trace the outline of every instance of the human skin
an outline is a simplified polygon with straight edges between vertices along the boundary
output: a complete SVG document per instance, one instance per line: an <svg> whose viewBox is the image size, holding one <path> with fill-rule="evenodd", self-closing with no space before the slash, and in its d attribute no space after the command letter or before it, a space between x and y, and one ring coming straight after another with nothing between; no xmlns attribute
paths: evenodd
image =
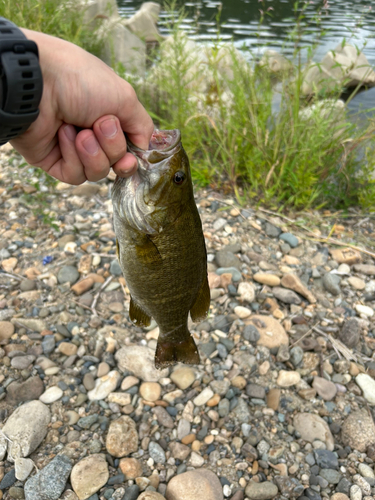
<svg viewBox="0 0 375 500"><path fill-rule="evenodd" d="M35 41L38 45L40 62L43 78L43 96L39 107L40 113L37 119L25 133L11 141L11 145L33 166L39 167L57 179L70 184L78 185L87 180L96 181L106 177L111 167L118 176L125 177L133 174L137 167L136 157L127 152L125 133L134 144L143 149L147 149L154 128L152 120L138 99L132 86L120 77L101 60L77 46L58 38L41 33L22 29L27 38Z"/></svg>

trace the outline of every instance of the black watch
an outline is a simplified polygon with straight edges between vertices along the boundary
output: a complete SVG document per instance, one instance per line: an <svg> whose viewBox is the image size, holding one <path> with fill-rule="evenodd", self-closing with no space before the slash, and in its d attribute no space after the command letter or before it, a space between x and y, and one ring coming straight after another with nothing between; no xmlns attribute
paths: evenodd
<svg viewBox="0 0 375 500"><path fill-rule="evenodd" d="M36 43L27 39L16 25L0 16L0 145L4 144L25 132L38 116L39 112L38 107L42 96L43 86L42 74L39 64L38 49Z"/></svg>

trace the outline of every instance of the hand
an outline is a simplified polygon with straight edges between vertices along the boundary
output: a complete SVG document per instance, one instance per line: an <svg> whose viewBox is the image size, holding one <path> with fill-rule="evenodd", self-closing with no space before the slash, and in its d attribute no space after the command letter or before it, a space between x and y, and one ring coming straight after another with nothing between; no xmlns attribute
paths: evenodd
<svg viewBox="0 0 375 500"><path fill-rule="evenodd" d="M25 133L11 141L12 146L23 155L27 162L42 169L55 178L70 184L80 184L87 180L97 181L105 177L111 166L117 175L125 177L133 174L137 167L136 157L127 152L125 133L134 144L143 149L147 149L153 129L152 120L138 100L133 88L102 61L75 45L51 36L27 30L22 30L28 38L34 40L38 46L44 86L38 119L30 127ZM83 128L77 134L75 127Z"/></svg>

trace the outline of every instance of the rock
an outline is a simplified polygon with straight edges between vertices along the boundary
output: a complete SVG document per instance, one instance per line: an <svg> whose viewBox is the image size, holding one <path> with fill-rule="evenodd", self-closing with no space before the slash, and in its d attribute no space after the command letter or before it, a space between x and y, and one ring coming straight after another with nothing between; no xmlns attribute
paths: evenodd
<svg viewBox="0 0 375 500"><path fill-rule="evenodd" d="M322 280L324 288L333 295L336 296L340 294L341 292L340 285L341 279L338 275L331 273L327 273L323 276L323 280Z"/></svg>
<svg viewBox="0 0 375 500"><path fill-rule="evenodd" d="M115 457L120 458L128 455L138 450L138 434L135 423L129 416L123 416L118 419L111 422L106 439L106 446L108 453Z"/></svg>
<svg viewBox="0 0 375 500"><path fill-rule="evenodd" d="M368 446L375 444L375 425L371 417L370 417L365 409L361 410L357 410L347 416L342 426L341 438L344 446L349 446L353 449L363 453L365 452Z"/></svg>
<svg viewBox="0 0 375 500"><path fill-rule="evenodd" d="M234 308L234 312L240 319L244 319L250 316L251 314L251 310L245 307L241 306L237 306Z"/></svg>
<svg viewBox="0 0 375 500"><path fill-rule="evenodd" d="M160 493L153 491L146 491L142 493L141 494L137 499L138 500L165 500L165 497L160 494Z"/></svg>
<svg viewBox="0 0 375 500"><path fill-rule="evenodd" d="M350 348L354 348L358 343L360 339L361 329L360 322L355 318L350 318L345 321L339 334L339 338L346 346Z"/></svg>
<svg viewBox="0 0 375 500"><path fill-rule="evenodd" d="M241 302L245 302L252 303L255 299L255 290L251 283L247 282L240 282L238 286L237 292L240 297Z"/></svg>
<svg viewBox="0 0 375 500"><path fill-rule="evenodd" d="M236 268L234 267L221 267L216 270L216 274L220 276L225 275L229 275L233 278L232 279L233 282L237 282L241 280L242 276L241 272ZM220 283L222 282L223 278L220 278Z"/></svg>
<svg viewBox="0 0 375 500"><path fill-rule="evenodd" d="M39 398L40 401L45 404L50 404L60 399L63 395L63 391L57 386L52 386L47 389Z"/></svg>
<svg viewBox="0 0 375 500"><path fill-rule="evenodd" d="M246 487L245 493L250 499L255 500L266 500L274 498L278 493L278 487L274 484L268 481L263 482L259 483L252 481L250 481Z"/></svg>
<svg viewBox="0 0 375 500"><path fill-rule="evenodd" d="M190 465L195 468L199 468L203 466L205 460L204 459L200 454L194 451L192 451L189 462L190 462Z"/></svg>
<svg viewBox="0 0 375 500"><path fill-rule="evenodd" d="M329 250L333 259L340 264L345 263L343 264L351 265L361 261L361 256L360 252L352 248L339 248L335 249L331 249Z"/></svg>
<svg viewBox="0 0 375 500"><path fill-rule="evenodd" d="M280 370L276 383L281 387L289 387L298 383L301 379L300 373L293 371Z"/></svg>
<svg viewBox="0 0 375 500"><path fill-rule="evenodd" d="M319 64L313 63L305 75L301 90L304 95L309 95L324 88L327 91L337 88L341 88L344 86L348 88L359 86L371 86L375 85L375 74L368 62L366 56L355 47L345 43L337 45L335 49L328 52Z"/></svg>
<svg viewBox="0 0 375 500"><path fill-rule="evenodd" d="M367 317L371 317L374 315L374 311L371 307L360 304L357 304L356 303L355 308L358 313L358 314L363 315Z"/></svg>
<svg viewBox="0 0 375 500"><path fill-rule="evenodd" d="M16 267L18 262L18 259L14 257L13 257L6 259L2 260L1 264L4 271L11 274Z"/></svg>
<svg viewBox="0 0 375 500"><path fill-rule="evenodd" d="M122 473L125 475L125 479L134 479L138 477L142 476L142 466L140 462L136 459L127 457L128 458L122 458L119 463L119 467L120 467Z"/></svg>
<svg viewBox="0 0 375 500"><path fill-rule="evenodd" d="M205 387L199 395L195 397L195 399L193 401L196 406L202 406L206 404L212 397L214 394L210 387Z"/></svg>
<svg viewBox="0 0 375 500"><path fill-rule="evenodd" d="M103 454L94 454L86 457L81 460L76 464L74 466L71 473L70 481L74 491L80 500L86 500L99 490L103 486L107 483L109 476L108 465Z"/></svg>
<svg viewBox="0 0 375 500"><path fill-rule="evenodd" d="M199 499L212 500L223 500L223 495L221 483L215 473L205 469L199 469L186 472L173 477L168 484L165 496L167 500L195 500Z"/></svg>
<svg viewBox="0 0 375 500"><path fill-rule="evenodd" d="M363 264L358 264L354 266L354 270L359 273L364 274L370 276L375 276L375 265Z"/></svg>
<svg viewBox="0 0 375 500"><path fill-rule="evenodd" d="M219 250L216 254L215 258L218 265L220 267L224 268L233 267L239 270L241 266L241 262L238 257L231 252L229 251L223 250Z"/></svg>
<svg viewBox="0 0 375 500"><path fill-rule="evenodd" d="M316 462L318 466L324 469L338 469L339 467L339 463L336 454L331 451L327 450L320 449L316 450L315 450L314 454Z"/></svg>
<svg viewBox="0 0 375 500"><path fill-rule="evenodd" d="M281 281L281 285L286 288L290 289L298 293L307 299L311 303L316 303L316 299L312 293L308 289L296 275L292 274L287 274L283 276Z"/></svg>
<svg viewBox="0 0 375 500"><path fill-rule="evenodd" d="M25 481L35 467L34 463L31 459L25 458L18 458L15 462L15 473L16 479L20 480L21 481Z"/></svg>
<svg viewBox="0 0 375 500"><path fill-rule="evenodd" d="M360 473L362 477L367 478L375 479L375 473L373 469L368 465L364 463L360 463L358 466L359 473Z"/></svg>
<svg viewBox="0 0 375 500"><path fill-rule="evenodd" d="M110 393L115 391L121 379L121 375L116 370L112 370L106 375L100 378L95 380L95 388L88 392L88 397L90 401L98 400L102 400L106 398Z"/></svg>
<svg viewBox="0 0 375 500"><path fill-rule="evenodd" d="M360 387L362 389L364 398L370 403L370 404L375 405L375 381L370 375L362 373L361 373L357 375L355 380Z"/></svg>
<svg viewBox="0 0 375 500"><path fill-rule="evenodd" d="M71 287L71 289L75 294L79 296L83 294L89 290L94 286L94 281L91 277L86 277Z"/></svg>
<svg viewBox="0 0 375 500"><path fill-rule="evenodd" d="M63 266L59 271L57 277L59 283L61 284L69 282L72 285L78 281L79 277L79 273L76 267L74 266Z"/></svg>
<svg viewBox="0 0 375 500"><path fill-rule="evenodd" d="M20 284L20 290L24 292L31 291L36 289L36 282L33 280L28 279L24 279Z"/></svg>
<svg viewBox="0 0 375 500"><path fill-rule="evenodd" d="M150 441L148 449L150 456L154 461L155 463L160 464L164 464L166 460L165 452L164 451L159 444L153 441Z"/></svg>
<svg viewBox="0 0 375 500"><path fill-rule="evenodd" d="M334 493L330 498L330 500L349 500L349 498L346 494L342 493Z"/></svg>
<svg viewBox="0 0 375 500"><path fill-rule="evenodd" d="M329 451L333 451L334 445L334 440L328 425L322 418L315 414L305 413L297 413L294 417L294 426L300 434L302 439L309 442L313 442L315 440L319 440L325 442L326 446Z"/></svg>
<svg viewBox="0 0 375 500"><path fill-rule="evenodd" d="M272 408L273 410L277 411L279 406L280 401L281 393L280 389L274 388L273 388L269 390L269 391L266 398L268 408Z"/></svg>
<svg viewBox="0 0 375 500"><path fill-rule="evenodd" d="M177 459L181 461L185 460L190 454L191 450L189 447L182 443L176 442L171 442L169 446L171 450L173 458Z"/></svg>
<svg viewBox="0 0 375 500"><path fill-rule="evenodd" d="M0 321L0 341L9 340L12 336L13 335L15 330L14 326L11 322L5 321Z"/></svg>
<svg viewBox="0 0 375 500"><path fill-rule="evenodd" d="M279 277L275 275L267 273L257 273L253 275L253 279L259 283L274 287L275 286L279 286L281 281Z"/></svg>
<svg viewBox="0 0 375 500"><path fill-rule="evenodd" d="M17 356L12 358L11 362L11 366L16 369L21 370L27 369L33 362L35 360L35 356L31 355L26 355L22 356Z"/></svg>
<svg viewBox="0 0 375 500"><path fill-rule="evenodd" d="M111 261L110 270L111 275L116 276L122 276L122 272L121 267L117 259Z"/></svg>
<svg viewBox="0 0 375 500"><path fill-rule="evenodd" d="M288 233L282 233L279 237L279 239L287 243L290 247L294 248L298 246L298 238L292 234L287 232Z"/></svg>
<svg viewBox="0 0 375 500"><path fill-rule="evenodd" d="M28 480L25 485L25 495L27 500L58 500L63 492L71 470L72 470L72 461L66 455L57 455L52 461L35 475Z"/></svg>
<svg viewBox="0 0 375 500"><path fill-rule="evenodd" d="M78 347L74 344L70 342L61 342L58 347L59 352L67 356L71 356L76 354L78 349Z"/></svg>
<svg viewBox="0 0 375 500"><path fill-rule="evenodd" d="M193 369L187 366L178 367L171 373L170 377L172 381L176 384L179 389L184 390L192 385L195 380L195 373Z"/></svg>
<svg viewBox="0 0 375 500"><path fill-rule="evenodd" d="M17 408L8 419L2 430L6 437L13 442L8 444L8 461L12 457L16 458L17 456L26 457L36 450L39 445L47 434L47 427L50 422L51 416L49 408L39 401L30 401Z"/></svg>
<svg viewBox="0 0 375 500"><path fill-rule="evenodd" d="M155 382L164 377L168 376L168 368L161 370L157 370L154 365L154 352L146 346L139 346L136 345L132 346L126 346L117 351L115 357L119 367L123 371L128 371L133 373L137 377L146 382Z"/></svg>
<svg viewBox="0 0 375 500"><path fill-rule="evenodd" d="M150 402L156 401L160 399L161 393L161 386L156 382L145 382L143 383L142 383L139 389L139 393L141 397L147 401L152 401Z"/></svg>
<svg viewBox="0 0 375 500"><path fill-rule="evenodd" d="M321 469L319 474L322 477L330 484L338 484L342 477L341 473L333 469Z"/></svg>
<svg viewBox="0 0 375 500"><path fill-rule="evenodd" d="M132 403L131 402L132 397L129 393L117 392L113 392L108 395L108 402L113 403L115 403L121 406L125 406Z"/></svg>
<svg viewBox="0 0 375 500"><path fill-rule="evenodd" d="M171 428L171 430L174 426L174 422L172 418L166 410L161 406L157 406L151 410L153 411L153 412L156 416L159 424L167 428ZM181 418L180 423L182 419Z"/></svg>
<svg viewBox="0 0 375 500"><path fill-rule="evenodd" d="M92 197L96 194L97 194L100 188L100 185L93 183L86 182L82 184L75 187L72 192L72 196L87 197L91 198Z"/></svg>
<svg viewBox="0 0 375 500"><path fill-rule="evenodd" d="M364 290L366 286L366 285L365 281L361 279L354 276L352 276L348 278L348 282L352 287L353 288L357 290Z"/></svg>
<svg viewBox="0 0 375 500"><path fill-rule="evenodd" d="M280 323L275 319L269 316L261 315L255 315L246 320L246 324L255 326L260 335L260 339L259 339L257 344L263 346L267 347L270 349L278 347L282 344L289 345L289 338L286 332Z"/></svg>
<svg viewBox="0 0 375 500"><path fill-rule="evenodd" d="M295 498L299 497L303 494L304 490L304 486L295 478L286 477L280 476L275 476L275 481L282 495L287 498Z"/></svg>
<svg viewBox="0 0 375 500"><path fill-rule="evenodd" d="M301 299L294 291L279 287L274 287L272 290L273 295L279 300L282 302L289 304L293 304L298 305L301 303Z"/></svg>
<svg viewBox="0 0 375 500"><path fill-rule="evenodd" d="M37 319L21 318L17 318L17 323L29 330L40 333L48 329L47 325L44 321Z"/></svg>
<svg viewBox="0 0 375 500"><path fill-rule="evenodd" d="M314 379L312 386L317 392L325 401L329 401L333 399L336 395L337 391L337 387L336 386L333 382L329 381L324 378L315 376Z"/></svg>

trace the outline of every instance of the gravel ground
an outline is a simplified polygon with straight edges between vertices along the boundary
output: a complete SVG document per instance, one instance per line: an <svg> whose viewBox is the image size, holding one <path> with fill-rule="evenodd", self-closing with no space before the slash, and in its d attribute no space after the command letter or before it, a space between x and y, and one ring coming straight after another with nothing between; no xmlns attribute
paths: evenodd
<svg viewBox="0 0 375 500"><path fill-rule="evenodd" d="M232 198L210 191L196 192L207 244L212 305L208 319L190 327L201 352L201 365L190 367L181 365L158 371L152 361L158 333L155 323L146 331L131 324L128 318L129 294L116 257L109 193L114 179L75 187L59 183L53 187L35 189L33 174L16 168L20 161L7 146L0 153L0 499L39 500L224 500L310 499L365 500L375 499L375 252L371 245L375 235L375 218L352 211L340 219L329 211L299 215L296 223L258 208L237 208ZM368 251L358 251L347 245L355 244ZM341 246L332 244L332 236Z"/></svg>

